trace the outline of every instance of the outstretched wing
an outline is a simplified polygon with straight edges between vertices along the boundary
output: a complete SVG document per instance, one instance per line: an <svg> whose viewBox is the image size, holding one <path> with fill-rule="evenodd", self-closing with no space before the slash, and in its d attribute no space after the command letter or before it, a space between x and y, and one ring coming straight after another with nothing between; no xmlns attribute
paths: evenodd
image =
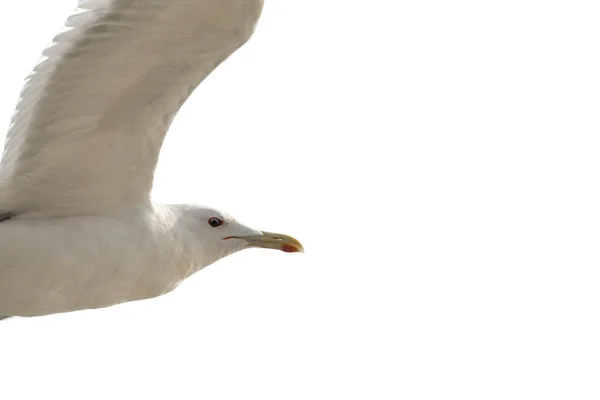
<svg viewBox="0 0 600 400"><path fill-rule="evenodd" d="M214 68L248 40L254 29L262 8L263 0L81 0L73 16L68 19L65 31L58 35L28 79L24 87L9 130L0 167L0 211L51 216L98 214L119 210L148 202L158 155L166 132L175 114L194 89Z"/></svg>

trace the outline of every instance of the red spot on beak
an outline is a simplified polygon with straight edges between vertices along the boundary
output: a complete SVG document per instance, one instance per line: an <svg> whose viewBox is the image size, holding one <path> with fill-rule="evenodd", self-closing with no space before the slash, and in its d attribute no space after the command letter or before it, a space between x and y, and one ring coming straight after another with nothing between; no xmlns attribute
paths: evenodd
<svg viewBox="0 0 600 400"><path fill-rule="evenodd" d="M282 248L282 251L290 253L297 252L298 252L298 248L295 247L295 246L287 244L284 244Z"/></svg>

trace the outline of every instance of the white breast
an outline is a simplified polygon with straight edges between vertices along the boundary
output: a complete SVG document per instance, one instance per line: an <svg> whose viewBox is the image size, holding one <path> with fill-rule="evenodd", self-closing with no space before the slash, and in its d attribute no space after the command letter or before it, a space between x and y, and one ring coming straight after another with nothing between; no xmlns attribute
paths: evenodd
<svg viewBox="0 0 600 400"><path fill-rule="evenodd" d="M170 291L193 271L193 264L185 243L184 233L166 219L156 221L160 216L152 212L141 212L134 215L110 217L77 217L48 220L10 220L0 223L0 314L20 316L31 316L83 309L104 307L122 302L154 297Z"/></svg>

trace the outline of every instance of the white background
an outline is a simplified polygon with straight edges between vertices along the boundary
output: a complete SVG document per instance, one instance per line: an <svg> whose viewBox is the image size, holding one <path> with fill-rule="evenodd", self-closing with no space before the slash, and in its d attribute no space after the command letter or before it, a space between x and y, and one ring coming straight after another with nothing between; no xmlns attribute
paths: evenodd
<svg viewBox="0 0 600 400"><path fill-rule="evenodd" d="M267 0L255 36L201 85L175 120L159 161L154 196L160 201L214 204L257 228L292 234L305 243L306 255L254 250L241 252L210 266L165 297L106 309L31 319L14 319L0 322L0 399L23 399L598 399L600 395L600 116L600 11L593 1L560 0L446 1L424 0ZM22 81L74 6L74 1L3 1L0 12L0 119L8 124Z"/></svg>

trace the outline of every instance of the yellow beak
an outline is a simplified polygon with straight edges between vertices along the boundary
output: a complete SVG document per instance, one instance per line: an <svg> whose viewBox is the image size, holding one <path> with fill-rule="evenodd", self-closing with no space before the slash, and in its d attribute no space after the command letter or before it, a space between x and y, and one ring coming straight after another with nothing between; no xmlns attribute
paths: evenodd
<svg viewBox="0 0 600 400"><path fill-rule="evenodd" d="M296 239L290 236L284 235L283 234L261 231L262 235L238 236L236 237L247 241L251 247L267 248L280 250L286 252L304 252L302 244Z"/></svg>

